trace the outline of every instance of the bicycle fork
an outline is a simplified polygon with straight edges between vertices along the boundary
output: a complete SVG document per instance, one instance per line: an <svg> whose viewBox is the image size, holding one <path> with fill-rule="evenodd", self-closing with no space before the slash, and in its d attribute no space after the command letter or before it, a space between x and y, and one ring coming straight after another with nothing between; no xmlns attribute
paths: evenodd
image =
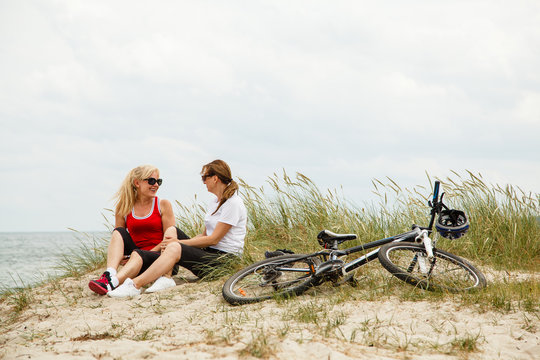
<svg viewBox="0 0 540 360"><path fill-rule="evenodd" d="M428 230L420 230L420 234L415 238L415 241L423 244L426 251L426 255L420 253L416 253L407 271L411 273L417 263L421 273L430 276L436 261L433 254L433 243L431 239L428 235Z"/></svg>

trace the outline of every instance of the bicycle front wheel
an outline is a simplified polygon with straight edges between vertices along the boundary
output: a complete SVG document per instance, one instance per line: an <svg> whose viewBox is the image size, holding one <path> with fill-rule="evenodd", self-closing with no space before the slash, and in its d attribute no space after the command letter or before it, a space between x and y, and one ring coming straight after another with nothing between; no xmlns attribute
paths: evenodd
<svg viewBox="0 0 540 360"><path fill-rule="evenodd" d="M320 263L319 258L315 257L302 258L306 255L296 254L288 254L263 260L253 264L235 274L225 282L222 291L223 296L227 302L233 305L252 303L261 301L272 298L301 294L316 283L314 276L316 265Z"/></svg>
<svg viewBox="0 0 540 360"><path fill-rule="evenodd" d="M455 293L469 290L477 288L482 288L486 286L486 281L484 275L466 260L445 251L438 249L433 250L434 259L428 259L426 251L424 246L420 244L406 243L398 242L400 243L390 243L382 247L379 251L378 256L379 260L383 267L399 279L404 281L412 285L428 290L440 290Z"/></svg>

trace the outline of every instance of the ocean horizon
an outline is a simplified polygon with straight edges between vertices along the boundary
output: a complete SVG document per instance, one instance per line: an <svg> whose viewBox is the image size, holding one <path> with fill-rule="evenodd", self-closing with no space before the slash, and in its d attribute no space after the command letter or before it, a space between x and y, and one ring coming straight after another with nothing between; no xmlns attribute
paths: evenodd
<svg viewBox="0 0 540 360"><path fill-rule="evenodd" d="M59 267L63 256L83 251L83 244L91 245L110 235L107 231L95 231L85 232L84 231L62 231L18 232L0 232L0 242L2 246L0 250L0 290L8 290L37 284L50 278L62 275L63 271Z"/></svg>

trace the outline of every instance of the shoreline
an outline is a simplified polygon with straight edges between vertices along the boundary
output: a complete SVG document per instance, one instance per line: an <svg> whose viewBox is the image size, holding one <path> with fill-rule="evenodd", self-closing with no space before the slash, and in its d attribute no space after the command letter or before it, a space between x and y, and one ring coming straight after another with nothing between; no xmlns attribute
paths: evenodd
<svg viewBox="0 0 540 360"><path fill-rule="evenodd" d="M64 258L82 258L90 251L105 243L105 236L107 232L101 231L88 233L73 231L57 231L53 232L0 232L0 241L4 245L0 259L0 293L37 286L50 281L57 277L65 276Z"/></svg>

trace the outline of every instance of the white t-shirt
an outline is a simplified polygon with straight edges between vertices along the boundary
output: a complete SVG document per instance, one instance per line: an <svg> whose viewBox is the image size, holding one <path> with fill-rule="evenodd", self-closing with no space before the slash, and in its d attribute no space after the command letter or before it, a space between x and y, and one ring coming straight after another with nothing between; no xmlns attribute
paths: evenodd
<svg viewBox="0 0 540 360"><path fill-rule="evenodd" d="M218 222L228 224L232 226L222 239L215 245L210 247L226 252L241 255L243 251L244 243L244 239L246 234L247 216L247 211L242 199L236 193L224 203L215 214L212 215L219 204L216 197L208 204L208 209L205 218L206 234L211 235L215 229Z"/></svg>

